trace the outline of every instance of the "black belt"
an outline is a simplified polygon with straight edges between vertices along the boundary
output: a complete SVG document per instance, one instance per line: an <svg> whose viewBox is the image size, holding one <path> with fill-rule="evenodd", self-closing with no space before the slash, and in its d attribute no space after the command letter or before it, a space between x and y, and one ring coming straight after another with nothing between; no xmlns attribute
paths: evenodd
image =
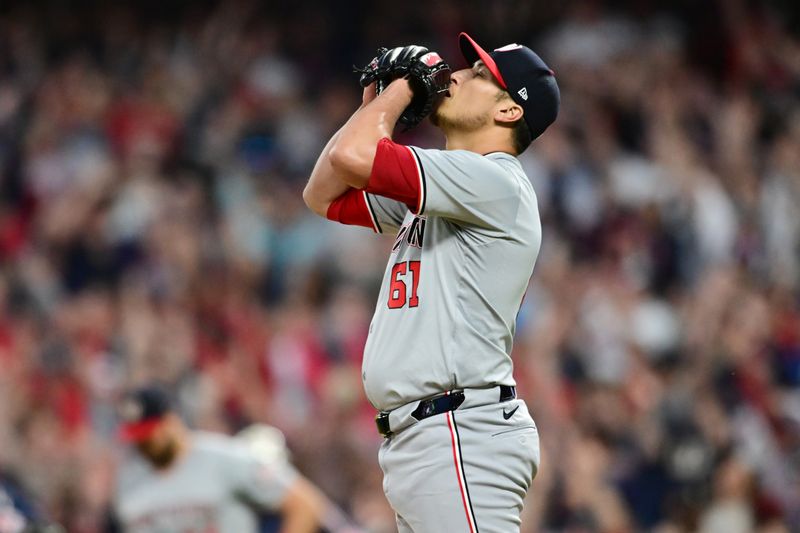
<svg viewBox="0 0 800 533"><path fill-rule="evenodd" d="M449 393L420 401L417 407L411 414L415 419L419 421L432 416L455 410L465 401L465 395L463 390L456 390ZM389 412L383 411L376 416L376 423L378 431L383 437L390 437L392 433L389 422ZM499 403L501 403L512 400L516 398L516 390L514 386L500 385Z"/></svg>

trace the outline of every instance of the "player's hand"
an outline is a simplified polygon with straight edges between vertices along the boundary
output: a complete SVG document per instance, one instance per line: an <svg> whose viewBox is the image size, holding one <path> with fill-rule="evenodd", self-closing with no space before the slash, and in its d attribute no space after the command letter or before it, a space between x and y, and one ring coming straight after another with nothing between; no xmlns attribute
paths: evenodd
<svg viewBox="0 0 800 533"><path fill-rule="evenodd" d="M365 88L377 81L379 77L387 75L389 71L387 64L381 65L380 63L381 59L385 56L389 49L384 47L379 47L376 52L376 55L368 64L361 68L354 66L354 72L361 74L359 81L360 86Z"/></svg>
<svg viewBox="0 0 800 533"><path fill-rule="evenodd" d="M414 46L405 48L393 64L392 73L393 78L402 77L408 81L413 97L410 103L400 116L399 121L409 128L416 126L433 111L434 107L443 99L449 88L451 70L449 66L438 54L423 47ZM377 86L380 94L380 79Z"/></svg>
<svg viewBox="0 0 800 533"><path fill-rule="evenodd" d="M375 99L377 95L376 84L375 80L368 85L363 89L362 96L362 106L365 106Z"/></svg>
<svg viewBox="0 0 800 533"><path fill-rule="evenodd" d="M355 72L362 73L359 80L360 86L365 87L373 82L377 82L376 90L378 95L394 80L407 74L414 60L428 53L428 49L418 45L408 45L391 48L382 47L378 49L374 58L364 68L355 68Z"/></svg>
<svg viewBox="0 0 800 533"><path fill-rule="evenodd" d="M413 93L413 99L410 104L403 112L399 120L409 128L419 124L432 110L448 90L450 81L450 67L437 53L418 45L409 45L390 49L380 48L377 55L363 68L355 70L361 74L359 82L363 88L375 83L375 93L380 94L394 81L400 78L408 79Z"/></svg>

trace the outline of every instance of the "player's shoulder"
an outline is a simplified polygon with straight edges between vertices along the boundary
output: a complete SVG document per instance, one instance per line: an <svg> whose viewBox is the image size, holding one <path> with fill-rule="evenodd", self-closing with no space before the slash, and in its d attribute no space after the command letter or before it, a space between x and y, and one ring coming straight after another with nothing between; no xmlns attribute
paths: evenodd
<svg viewBox="0 0 800 533"><path fill-rule="evenodd" d="M238 438L224 434L199 431L193 433L192 445L195 455L205 461L213 461L214 463L222 466L227 465L233 467L252 464L254 462L258 462L258 458L251 448L244 442Z"/></svg>
<svg viewBox="0 0 800 533"><path fill-rule="evenodd" d="M426 158L434 160L441 159L449 160L455 162L469 162L475 164L487 164L492 163L490 159L483 155L473 151L461 149L452 149L422 148L417 146L409 145L408 148L418 156L424 159Z"/></svg>
<svg viewBox="0 0 800 533"><path fill-rule="evenodd" d="M192 446L196 453L205 455L216 456L220 458L241 458L249 455L249 450L240 440L225 434L202 431L193 431L192 436Z"/></svg>
<svg viewBox="0 0 800 533"><path fill-rule="evenodd" d="M494 152L483 154L468 150L458 149L424 149L413 146L409 146L419 159L423 166L447 163L469 174L473 173L503 175L514 178L521 174L524 175L521 164L515 156L504 152Z"/></svg>
<svg viewBox="0 0 800 533"><path fill-rule="evenodd" d="M490 152L482 155L478 154L481 157L495 164L507 169L522 169L521 163L517 157L509 153L500 151Z"/></svg>
<svg viewBox="0 0 800 533"><path fill-rule="evenodd" d="M491 152L482 156L485 160L489 161L501 169L510 176L517 178L523 178L527 181L529 181L526 176L520 160L514 155L504 152Z"/></svg>

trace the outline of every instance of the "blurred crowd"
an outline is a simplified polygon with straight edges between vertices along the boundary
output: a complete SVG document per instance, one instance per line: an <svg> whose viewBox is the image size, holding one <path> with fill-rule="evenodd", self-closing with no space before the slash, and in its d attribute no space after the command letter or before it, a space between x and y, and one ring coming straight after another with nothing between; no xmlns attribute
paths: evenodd
<svg viewBox="0 0 800 533"><path fill-rule="evenodd" d="M360 356L392 238L326 222L305 209L300 192L322 146L361 101L352 65L367 63L378 46L414 43L430 46L459 68L456 33L465 29L490 48L516 41L532 46L555 69L562 93L561 115L555 125L520 158L536 189L543 219L543 247L519 318L514 353L516 379L541 432L542 464L524 512L522 531L772 533L800 531L800 40L797 12L781 11L781 4L741 0L541 3L518 0L399 2L299 2L89 3L77 9L64 2L0 5L0 498L28 499L28 515L62 523L70 533L102 532L121 448L113 404L127 387L154 379L170 384L185 418L195 427L232 433L256 421L273 425L285 432L295 464L358 521L376 533L394 531L394 519L382 493L373 410L361 391ZM443 140L429 124L402 136L404 142L436 148Z"/></svg>

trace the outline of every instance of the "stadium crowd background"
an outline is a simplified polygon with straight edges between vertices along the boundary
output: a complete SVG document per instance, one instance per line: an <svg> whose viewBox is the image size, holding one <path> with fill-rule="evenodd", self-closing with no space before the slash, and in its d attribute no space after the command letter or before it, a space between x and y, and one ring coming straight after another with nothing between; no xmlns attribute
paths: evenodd
<svg viewBox="0 0 800 533"><path fill-rule="evenodd" d="M519 388L540 428L544 460L524 513L524 531L782 532L800 530L800 18L784 6L741 0L658 2L532 2L511 0L400 2L297 2L88 3L77 9L64 2L0 5L0 468L6 488L16 479L43 513L75 533L102 531L120 450L113 402L127 386L156 378L173 386L183 413L195 427L231 432L258 421L284 430L297 466L372 532L394 531L393 515L384 500L376 454L380 440L360 384L360 355L391 238L324 222L305 209L300 193L322 144L359 104L360 92L350 66L367 62L378 45L426 44L460 67L456 35L465 28L489 48L516 41L533 46L556 70L563 97L560 120L520 158L537 190L545 233L542 250L519 318L514 357ZM441 138L428 124L402 138L409 143L440 147Z"/></svg>

